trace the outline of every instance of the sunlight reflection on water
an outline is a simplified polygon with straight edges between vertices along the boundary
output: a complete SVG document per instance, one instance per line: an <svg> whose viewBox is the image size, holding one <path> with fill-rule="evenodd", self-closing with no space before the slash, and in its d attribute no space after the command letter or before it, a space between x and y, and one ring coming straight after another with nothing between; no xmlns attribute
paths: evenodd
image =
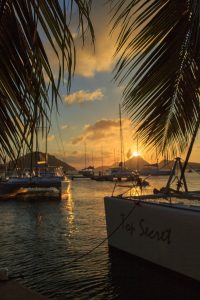
<svg viewBox="0 0 200 300"><path fill-rule="evenodd" d="M75 259L83 255L101 242L106 237L105 218L103 197L112 193L114 184L110 182L97 182L89 180L73 180L68 197L61 201L52 201L40 199L36 201L16 201L12 200L0 202L0 209L1 213L0 224L1 233L0 238L0 267L8 267L10 275L17 277L20 282L54 299L129 299L128 293L135 293L135 299L144 299L141 295L147 295L147 288L152 299L157 299L158 291L154 295L158 281L162 289L167 284L173 286L175 280L173 276L168 278L164 275L160 276L156 270L147 267L135 260L119 255L108 250L107 242L86 257L71 263ZM148 179L151 185L143 190L148 194L153 187L160 188L166 183L167 177L154 178L152 177ZM200 177L192 173L188 179L189 184L193 183L196 189ZM176 288L179 292L183 281L177 281ZM194 292L196 287L192 286Z"/></svg>

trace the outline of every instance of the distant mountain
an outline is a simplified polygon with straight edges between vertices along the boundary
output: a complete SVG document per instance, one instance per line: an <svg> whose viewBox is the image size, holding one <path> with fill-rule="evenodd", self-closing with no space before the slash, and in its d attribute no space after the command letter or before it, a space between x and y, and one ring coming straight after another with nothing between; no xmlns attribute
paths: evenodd
<svg viewBox="0 0 200 300"><path fill-rule="evenodd" d="M196 169L200 169L200 163L194 162L189 162L187 166L187 169L190 169L191 168L195 170ZM167 166L165 167L172 168L174 164L174 160L171 160L167 162ZM159 168L163 167L165 164L166 166L166 164L165 160L162 160L159 164ZM183 165L183 162L182 163Z"/></svg>
<svg viewBox="0 0 200 300"><path fill-rule="evenodd" d="M139 156L137 157L133 157L126 161L125 164L126 167L131 169L133 170L137 169L137 168L141 170L143 168L148 165L152 165L141 157ZM167 161L163 160L158 163L158 168L161 169L170 169L172 168L174 164L174 160L169 160L166 164L166 162ZM188 169L199 169L200 171L200 163L193 162L189 162L187 168ZM118 165L114 164L110 166L103 166L103 170L106 170L112 167L116 167ZM94 169L97 171L102 171L102 167L100 166Z"/></svg>
<svg viewBox="0 0 200 300"><path fill-rule="evenodd" d="M151 167L151 164L146 161L141 157L132 157L132 158L128 160L125 162L126 166L132 169L137 169L137 160L138 162L138 169L140 169L140 170L145 167L144 166L149 164ZM170 161L162 160L158 163L158 168L161 169L172 169L174 165L174 160L168 160ZM187 166L187 169L192 169L196 170L199 169L200 171L200 163L193 162L189 162ZM183 162L182 163L183 165Z"/></svg>
<svg viewBox="0 0 200 300"><path fill-rule="evenodd" d="M45 153L39 152L33 152L32 156L31 153L25 155L21 157L17 160L17 164L16 162L10 162L9 165L10 168L16 167L19 168L30 168L31 164L31 158L32 160L32 165L35 166L38 160L39 161L44 161L45 159ZM55 156L48 154L48 165L51 166L62 167L64 172L69 171L75 171L76 169L68 164L56 158Z"/></svg>
<svg viewBox="0 0 200 300"><path fill-rule="evenodd" d="M127 167L134 170L137 169L142 169L144 166L149 164L148 162L144 160L141 156L135 156L129 159L125 162L126 167Z"/></svg>
<svg viewBox="0 0 200 300"><path fill-rule="evenodd" d="M143 158L139 156L137 157L133 157L126 161L125 164L126 167L134 170L138 168L140 169L144 167L144 165L148 165L148 162L143 159ZM110 166L103 166L103 170L106 170L113 167L119 166L119 164L114 164ZM101 166L94 169L97 171L102 171L102 167Z"/></svg>

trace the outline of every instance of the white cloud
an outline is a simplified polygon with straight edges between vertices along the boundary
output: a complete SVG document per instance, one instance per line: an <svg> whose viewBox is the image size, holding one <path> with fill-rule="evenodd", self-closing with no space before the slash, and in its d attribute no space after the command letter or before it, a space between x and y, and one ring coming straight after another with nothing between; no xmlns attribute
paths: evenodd
<svg viewBox="0 0 200 300"><path fill-rule="evenodd" d="M70 126L67 124L62 124L60 127L62 130L69 129Z"/></svg>
<svg viewBox="0 0 200 300"><path fill-rule="evenodd" d="M69 95L64 96L64 101L69 104L78 103L80 103L92 101L99 100L104 96L103 93L101 89L97 89L91 92L82 90L80 90Z"/></svg>

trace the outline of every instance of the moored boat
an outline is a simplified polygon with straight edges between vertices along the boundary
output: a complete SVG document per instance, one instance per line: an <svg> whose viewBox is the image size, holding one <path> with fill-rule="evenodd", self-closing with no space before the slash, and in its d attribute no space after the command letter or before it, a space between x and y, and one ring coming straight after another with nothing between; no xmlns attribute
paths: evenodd
<svg viewBox="0 0 200 300"><path fill-rule="evenodd" d="M140 175L147 176L151 175L152 176L169 176L171 174L171 170L169 169L163 169L153 168L147 167L149 168L144 168L140 170Z"/></svg>
<svg viewBox="0 0 200 300"><path fill-rule="evenodd" d="M200 261L199 257L200 249L200 242L198 238L200 225L200 208L194 200L193 204L191 202L182 204L175 197L171 203L165 201L167 195L160 195L152 199L150 195L143 198L137 197L133 198L111 197L105 197L105 210L109 245L149 261L197 280L200 280ZM198 197L200 201L200 193ZM193 195L195 200L195 195Z"/></svg>
<svg viewBox="0 0 200 300"><path fill-rule="evenodd" d="M126 196L121 194L117 196L108 196L104 198L108 240L109 246L114 247L171 270L200 281L200 261L199 257L200 249L200 242L198 238L200 225L200 191L188 192L185 179L183 181L186 189L182 192L169 188L172 181L172 176L164 189L159 190L155 189L153 194L130 196Z"/></svg>
<svg viewBox="0 0 200 300"><path fill-rule="evenodd" d="M93 179L99 181L129 181L136 182L139 184L148 185L148 183L146 180L144 181L141 179L137 173L127 168L123 167L114 167L116 168L111 168L108 170L107 170L105 174L102 174L91 177L91 179Z"/></svg>
<svg viewBox="0 0 200 300"><path fill-rule="evenodd" d="M94 176L94 167L93 166L89 166L79 171L79 174L83 175L85 177L89 177L90 178Z"/></svg>
<svg viewBox="0 0 200 300"><path fill-rule="evenodd" d="M29 195L27 194L39 193L44 195L48 192L51 192L51 196L55 196L57 198L62 198L62 195L68 193L70 185L70 181L63 173L61 168L55 167L50 167L45 164L45 166L40 165L30 172L26 171L24 175L16 177L11 177L4 180L0 182L0 197L3 198L12 196L13 194L17 195L22 193L22 190L24 190L23 194Z"/></svg>

